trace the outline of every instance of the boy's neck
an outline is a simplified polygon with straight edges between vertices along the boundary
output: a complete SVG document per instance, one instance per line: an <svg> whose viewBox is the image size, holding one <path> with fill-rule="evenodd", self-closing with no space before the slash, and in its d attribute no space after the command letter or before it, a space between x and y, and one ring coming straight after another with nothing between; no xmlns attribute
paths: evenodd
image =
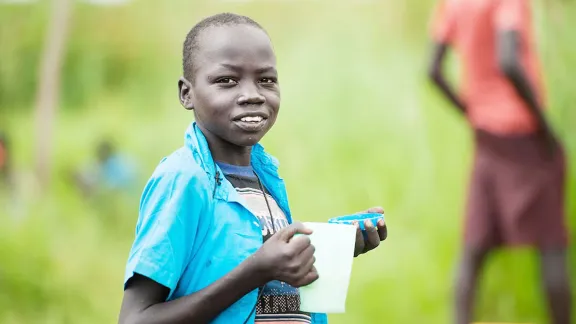
<svg viewBox="0 0 576 324"><path fill-rule="evenodd" d="M211 148L212 156L215 161L231 165L240 166L251 166L251 147L246 147L242 152L218 151Z"/></svg>
<svg viewBox="0 0 576 324"><path fill-rule="evenodd" d="M238 166L251 166L251 158L252 146L245 147L235 145L222 140L213 135L206 131L205 135L213 160L215 161Z"/></svg>

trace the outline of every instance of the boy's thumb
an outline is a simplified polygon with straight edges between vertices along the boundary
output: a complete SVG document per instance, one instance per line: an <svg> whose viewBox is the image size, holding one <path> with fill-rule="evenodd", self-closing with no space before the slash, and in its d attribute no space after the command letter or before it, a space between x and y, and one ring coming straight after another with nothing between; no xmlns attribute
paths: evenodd
<svg viewBox="0 0 576 324"><path fill-rule="evenodd" d="M289 242L296 234L303 234L308 235L312 233L312 229L306 228L304 224L300 223L294 223L290 225L281 230L278 234L279 234L279 239L285 242Z"/></svg>

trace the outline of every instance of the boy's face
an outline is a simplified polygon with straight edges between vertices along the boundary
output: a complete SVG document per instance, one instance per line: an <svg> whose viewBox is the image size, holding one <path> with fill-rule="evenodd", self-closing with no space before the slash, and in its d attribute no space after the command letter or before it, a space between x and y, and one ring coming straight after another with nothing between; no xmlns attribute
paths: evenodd
<svg viewBox="0 0 576 324"><path fill-rule="evenodd" d="M199 48L194 63L195 72L192 84L183 78L179 84L182 104L187 108L193 107L197 123L210 139L220 146L233 145L243 147L252 146L261 140L275 122L279 110L280 100L280 92L277 80L276 59L269 37L261 30L252 26L237 25L231 26L212 27L203 31L199 37ZM189 92L185 87L190 87Z"/></svg>

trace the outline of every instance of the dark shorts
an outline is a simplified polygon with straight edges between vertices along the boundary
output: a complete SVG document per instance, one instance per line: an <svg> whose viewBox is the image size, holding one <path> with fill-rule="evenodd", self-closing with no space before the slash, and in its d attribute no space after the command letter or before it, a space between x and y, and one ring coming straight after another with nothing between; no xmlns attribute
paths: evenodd
<svg viewBox="0 0 576 324"><path fill-rule="evenodd" d="M476 130L474 164L467 201L464 240L468 246L476 248L491 248L501 246L528 246L542 248L562 248L568 245L568 236L564 208L565 194L565 177L566 169L565 156L562 148L558 147L554 156L548 153L546 144L537 135L529 135L513 137L503 137Z"/></svg>

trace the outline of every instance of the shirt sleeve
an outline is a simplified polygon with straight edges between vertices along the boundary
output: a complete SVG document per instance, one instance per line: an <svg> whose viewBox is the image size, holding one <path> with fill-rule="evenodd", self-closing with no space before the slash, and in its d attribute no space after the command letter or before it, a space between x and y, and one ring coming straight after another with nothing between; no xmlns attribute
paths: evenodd
<svg viewBox="0 0 576 324"><path fill-rule="evenodd" d="M522 31L528 22L530 14L529 7L529 1L525 0L502 0L504 1L499 1L495 11L494 22L497 30L500 31L509 30Z"/></svg>
<svg viewBox="0 0 576 324"><path fill-rule="evenodd" d="M452 8L449 0L440 0L437 5L435 9L432 18L431 27L431 36L435 42L439 43L448 44L452 42L454 36L455 28L455 22Z"/></svg>
<svg viewBox="0 0 576 324"><path fill-rule="evenodd" d="M187 172L178 170L172 171L156 172L149 180L145 187L142 195L134 242L130 251L125 271L124 286L135 273L149 278L170 289L170 296L173 292L190 258L206 196L199 183L199 177L193 171Z"/></svg>

